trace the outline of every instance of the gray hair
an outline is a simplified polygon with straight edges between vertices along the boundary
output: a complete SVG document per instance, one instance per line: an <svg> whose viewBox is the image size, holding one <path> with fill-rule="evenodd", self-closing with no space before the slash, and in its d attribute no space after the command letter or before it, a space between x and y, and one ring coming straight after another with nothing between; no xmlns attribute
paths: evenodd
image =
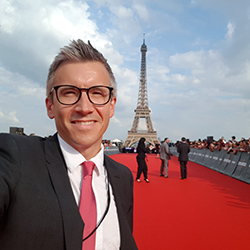
<svg viewBox="0 0 250 250"><path fill-rule="evenodd" d="M64 47L60 49L60 51L50 66L47 81L46 94L48 98L49 96L52 88L54 76L56 71L61 64L66 61L77 62L99 62L103 64L107 70L109 74L111 87L115 88L114 89L111 96L116 97L117 95L117 86L115 78L111 68L104 56L96 49L91 45L90 41L88 41L88 44L79 39L77 41L73 40L68 46L64 46Z"/></svg>

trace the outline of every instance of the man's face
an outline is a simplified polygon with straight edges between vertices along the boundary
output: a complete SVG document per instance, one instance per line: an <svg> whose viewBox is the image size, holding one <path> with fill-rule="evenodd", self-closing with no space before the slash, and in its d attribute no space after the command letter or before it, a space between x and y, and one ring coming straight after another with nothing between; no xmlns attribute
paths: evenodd
<svg viewBox="0 0 250 250"><path fill-rule="evenodd" d="M169 143L169 139L168 140L167 138L166 143Z"/></svg>
<svg viewBox="0 0 250 250"><path fill-rule="evenodd" d="M70 145L84 155L85 152L90 152L94 156L100 149L102 137L108 126L109 120L114 114L116 99L115 97L105 105L97 106L90 102L85 91L82 91L81 99L75 105L64 105L59 103L56 97L55 89L52 93L52 101L46 97L47 115L52 119L54 118L59 135ZM53 86L64 85L73 85L79 88L89 88L96 85L101 85L110 86L110 77L104 65L99 62L63 62L56 71L54 77Z"/></svg>

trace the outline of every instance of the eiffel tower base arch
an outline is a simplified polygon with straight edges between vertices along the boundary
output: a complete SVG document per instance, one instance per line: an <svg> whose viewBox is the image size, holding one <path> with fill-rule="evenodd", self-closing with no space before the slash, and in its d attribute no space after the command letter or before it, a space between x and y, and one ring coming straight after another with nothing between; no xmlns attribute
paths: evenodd
<svg viewBox="0 0 250 250"><path fill-rule="evenodd" d="M131 147L134 143L138 142L143 136L146 140L146 141L154 146L158 142L157 133L155 132L150 133L144 132L130 132L129 130L128 135L128 136L122 147L124 148L129 147Z"/></svg>

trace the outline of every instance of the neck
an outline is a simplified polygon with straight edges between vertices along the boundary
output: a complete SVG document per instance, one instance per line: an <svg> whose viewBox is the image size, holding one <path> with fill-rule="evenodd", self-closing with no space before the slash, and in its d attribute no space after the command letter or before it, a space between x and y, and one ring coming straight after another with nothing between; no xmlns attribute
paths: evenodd
<svg viewBox="0 0 250 250"><path fill-rule="evenodd" d="M102 146L101 141L97 142L93 144L87 145L82 145L77 143L71 144L67 142L58 134L63 141L76 150L81 154L83 155L83 156L87 161L91 159L97 155L100 151Z"/></svg>
<svg viewBox="0 0 250 250"><path fill-rule="evenodd" d="M101 144L100 146L95 148L91 147L87 148L76 149L77 151L83 155L86 160L89 160L96 156L100 151L101 149Z"/></svg>

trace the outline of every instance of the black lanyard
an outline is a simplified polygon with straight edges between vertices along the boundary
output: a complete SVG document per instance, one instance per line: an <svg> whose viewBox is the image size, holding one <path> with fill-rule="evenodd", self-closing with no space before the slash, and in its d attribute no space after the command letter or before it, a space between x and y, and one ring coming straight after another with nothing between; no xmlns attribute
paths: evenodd
<svg viewBox="0 0 250 250"><path fill-rule="evenodd" d="M107 206L105 211L101 219L98 223L97 225L89 235L82 240L82 242L88 239L91 235L95 233L95 232L101 224L106 216L108 212L110 205L110 183L109 179L108 172L106 172L107 174L108 184L107 197L108 195L107 202Z"/></svg>

